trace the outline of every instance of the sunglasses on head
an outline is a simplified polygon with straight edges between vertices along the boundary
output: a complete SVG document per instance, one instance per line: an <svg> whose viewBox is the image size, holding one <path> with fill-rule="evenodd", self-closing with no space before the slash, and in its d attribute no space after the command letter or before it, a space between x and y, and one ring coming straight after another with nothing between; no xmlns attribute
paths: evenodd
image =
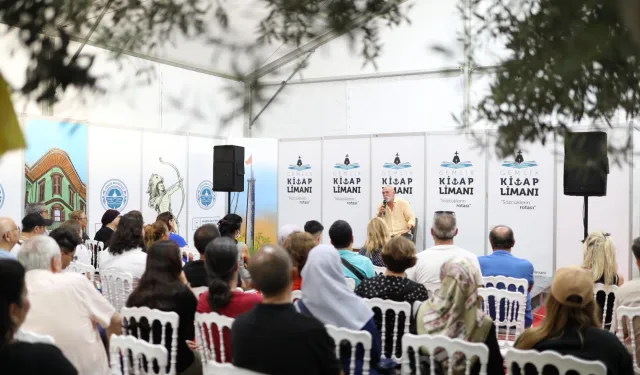
<svg viewBox="0 0 640 375"><path fill-rule="evenodd" d="M450 215L455 216L455 212L453 211L435 211L434 214L434 216L446 215Z"/></svg>

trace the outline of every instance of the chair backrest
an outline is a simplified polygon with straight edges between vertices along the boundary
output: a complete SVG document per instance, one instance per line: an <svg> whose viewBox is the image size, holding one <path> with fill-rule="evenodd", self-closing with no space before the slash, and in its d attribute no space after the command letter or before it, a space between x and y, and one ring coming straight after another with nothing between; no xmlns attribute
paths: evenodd
<svg viewBox="0 0 640 375"><path fill-rule="evenodd" d="M133 289L133 276L129 273L113 270L100 270L100 277L103 295L105 296L116 309L116 311L120 311L125 306L127 298Z"/></svg>
<svg viewBox="0 0 640 375"><path fill-rule="evenodd" d="M624 327L626 327L631 342L632 356L634 363L634 371L636 374L640 374L640 367L638 364L638 359L636 355L637 351L636 335L634 322L634 318L640 319L640 307L635 307L621 306L617 308L616 313L618 321L617 324L617 331L616 333L621 342L625 343L624 332Z"/></svg>
<svg viewBox="0 0 640 375"><path fill-rule="evenodd" d="M453 339L443 335L422 335L404 334L402 346L403 351L402 374L411 374L409 348L412 348L415 361L415 363L420 363L419 359L420 349L426 350L429 353L431 374L435 374L435 353L437 349L445 350L449 358L450 367L453 362L452 358L457 353L464 354L466 362L466 374L469 374L472 364L472 358L477 357L481 365L479 375L486 375L489 352L487 346L483 343L473 343L458 339ZM449 374L453 373L450 370Z"/></svg>
<svg viewBox="0 0 640 375"><path fill-rule="evenodd" d="M211 313L196 313L195 317L196 339L201 359L203 363L203 367L206 367L208 362L216 362L216 353L220 353L221 364L226 362L225 356L224 329L230 330L235 319L213 312ZM215 347L215 340L213 339L214 325L219 335L218 347Z"/></svg>
<svg viewBox="0 0 640 375"><path fill-rule="evenodd" d="M504 276L487 276L483 278L483 282L485 287L489 287L498 288L499 285L503 285L505 290L506 288L508 291L510 286L514 286L517 291L522 291L526 294L528 290L528 280L524 279L510 277Z"/></svg>
<svg viewBox="0 0 640 375"><path fill-rule="evenodd" d="M207 286L204 286L200 287L195 287L191 288L192 292L193 292L197 299L199 299L200 295L205 292L208 291L208 287Z"/></svg>
<svg viewBox="0 0 640 375"><path fill-rule="evenodd" d="M618 286L614 285L605 286L605 284L601 283L595 283L594 286L594 298L598 298L597 297L598 292L603 292L605 296L604 303L602 311L601 327L605 329L605 319L607 315L610 296L613 294L614 301L618 291ZM611 312L612 317L614 312Z"/></svg>
<svg viewBox="0 0 640 375"><path fill-rule="evenodd" d="M351 278L345 278L347 285L352 291L355 290L356 286L355 280Z"/></svg>
<svg viewBox="0 0 640 375"><path fill-rule="evenodd" d="M386 267L376 266L374 266L374 272L376 275L380 275L385 273Z"/></svg>
<svg viewBox="0 0 640 375"><path fill-rule="evenodd" d="M606 375L607 371L602 362L598 361L586 361L570 355L563 356L556 352L552 351L546 351L540 352L533 350L526 350L508 349L504 356L506 369L509 375L513 373L513 363L517 364L520 369L520 373L524 373L524 365L529 364L534 365L540 375L544 367L550 365L555 367L560 375L563 375L572 370L581 375Z"/></svg>
<svg viewBox="0 0 640 375"><path fill-rule="evenodd" d="M401 349L401 337L397 340L398 332L409 333L409 328L412 306L407 302L399 302L377 298L373 298L371 299L365 299L365 301L372 310L376 309L380 309L382 318L381 333L382 342L386 342L386 338L390 335L392 336L392 343L391 358L400 363L402 356L397 357L396 342L398 340L398 345ZM390 310L393 311L395 315L395 323L391 332L386 331L386 312ZM400 330L400 321L399 317L401 313L404 313L404 329Z"/></svg>
<svg viewBox="0 0 640 375"><path fill-rule="evenodd" d="M505 289L487 288L478 288L478 294L483 300L483 307L485 312L489 315L490 305L490 301L489 297L494 297L493 300L495 315L493 319L496 328L499 332L506 331L506 339L499 341L503 347L507 347L512 346L514 341L524 329L525 322L524 319L526 307L526 295L519 292L510 292ZM500 310L501 301L504 301L504 310L502 313Z"/></svg>
<svg viewBox="0 0 640 375"><path fill-rule="evenodd" d="M292 292L291 301L292 303L296 301L297 300L302 299L302 291L300 290L295 290L293 291Z"/></svg>
<svg viewBox="0 0 640 375"><path fill-rule="evenodd" d="M161 345L155 345L131 336L120 336L115 334L110 337L109 343L110 351L110 370L112 375L120 374L129 375L131 370L134 375L146 374L143 368L143 363L142 358L146 359L150 366L154 358L162 369L162 364L167 363L167 349ZM132 359L133 363L129 363Z"/></svg>
<svg viewBox="0 0 640 375"><path fill-rule="evenodd" d="M72 263L71 262L67 268L67 272L71 272L78 273L85 275L85 276L88 275L91 282L95 282L95 275L96 271L94 267L90 265L85 264L76 262Z"/></svg>
<svg viewBox="0 0 640 375"><path fill-rule="evenodd" d="M22 329L19 329L15 335L14 338L18 341L30 343L38 343L55 344L55 340L52 336L40 334Z"/></svg>
<svg viewBox="0 0 640 375"><path fill-rule="evenodd" d="M345 375L353 374L355 370L356 356L356 346L360 345L364 348L364 353L362 369L362 374L368 374L369 372L371 356L372 340L370 333L366 331L357 331L344 328L339 328L332 325L325 325L328 333L335 342L336 356L340 358L340 345L343 341L347 341L351 345L350 362L349 360L350 366L347 373Z"/></svg>
<svg viewBox="0 0 640 375"><path fill-rule="evenodd" d="M135 331L137 337L141 337L140 324L144 317L147 319L150 330L149 335L149 339L152 344L155 341L154 332L152 328L154 322L157 321L162 325L160 342L166 347L168 343L165 336L167 325L171 325L172 330L170 360L170 368L168 374L176 374L177 349L178 339L179 317L178 313L162 311L145 307L123 307L120 313L124 322L123 326L130 335L132 328L131 321L135 320ZM161 369L166 366L166 362L160 362L162 364Z"/></svg>
<svg viewBox="0 0 640 375"><path fill-rule="evenodd" d="M260 373L236 367L229 363L223 363L223 364L213 361L208 363L204 370L204 375L222 375L220 374L229 375L263 375Z"/></svg>
<svg viewBox="0 0 640 375"><path fill-rule="evenodd" d="M98 254L99 252L104 250L104 243L100 241L90 240L86 240L85 242L85 246L86 246L90 253L91 259L91 265L95 267L93 268L99 269Z"/></svg>

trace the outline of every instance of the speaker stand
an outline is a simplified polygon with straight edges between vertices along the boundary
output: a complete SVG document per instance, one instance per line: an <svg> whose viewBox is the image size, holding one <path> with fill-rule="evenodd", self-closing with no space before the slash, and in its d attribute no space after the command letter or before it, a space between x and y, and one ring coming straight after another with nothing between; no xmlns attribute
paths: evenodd
<svg viewBox="0 0 640 375"><path fill-rule="evenodd" d="M583 241L587 239L588 233L588 196L584 196L583 218L584 234Z"/></svg>
<svg viewBox="0 0 640 375"><path fill-rule="evenodd" d="M232 192L228 192L227 201L227 214L231 214L232 198Z"/></svg>

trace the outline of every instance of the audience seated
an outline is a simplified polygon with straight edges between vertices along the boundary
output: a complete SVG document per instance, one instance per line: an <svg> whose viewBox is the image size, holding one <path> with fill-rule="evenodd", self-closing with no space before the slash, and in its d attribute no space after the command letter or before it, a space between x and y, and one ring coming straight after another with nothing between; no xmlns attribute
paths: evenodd
<svg viewBox="0 0 640 375"><path fill-rule="evenodd" d="M65 227L62 227L52 230L49 235L59 246L61 253L61 265L63 270L66 269L75 257L76 248L82 244L82 240L78 232L73 232ZM79 227L79 226L76 222L72 222Z"/></svg>
<svg viewBox="0 0 640 375"><path fill-rule="evenodd" d="M84 245L84 240L76 247L74 256L72 261L90 265L91 263L91 253L89 249ZM82 240L82 228L80 224L73 220L67 220L61 224L59 228L64 228L69 230L73 233L78 235Z"/></svg>
<svg viewBox="0 0 640 375"><path fill-rule="evenodd" d="M476 278L476 286L483 286L482 274L477 256L470 252L460 247L454 245L454 237L458 234L455 213L450 211L436 211L434 215L431 233L435 246L418 253L416 266L407 271L408 277L412 280L424 285L429 290L435 291L440 287L442 266L450 259L459 256L466 258L477 271L473 273Z"/></svg>
<svg viewBox="0 0 640 375"><path fill-rule="evenodd" d="M526 279L528 282L528 290L517 290L519 292L527 295L527 303L525 313L525 327L530 327L532 323L531 300L530 292L534 284L533 272L534 270L532 263L525 259L515 257L510 253L515 244L514 234L511 228L501 225L493 228L489 234L489 240L494 253L490 255L477 257L481 270L483 276L503 276L521 279ZM503 288L503 285L491 285L497 288ZM515 291L515 286L511 286L508 290ZM493 305L490 305L492 312L492 316L494 316ZM501 311L505 308L501 306Z"/></svg>
<svg viewBox="0 0 640 375"><path fill-rule="evenodd" d="M5 217L0 217L0 259L4 258L8 258L15 259L15 255L11 254L11 250L18 244L20 234L20 230L16 224L11 218Z"/></svg>
<svg viewBox="0 0 640 375"><path fill-rule="evenodd" d="M593 297L593 277L586 271L578 267L565 267L557 270L553 279L550 292L546 302L546 315L539 327L526 329L516 341L515 345L517 349L542 351L551 350L564 355L571 355L587 360L599 360L606 366L608 375L633 374L632 362L630 354L615 335L600 328L600 320L597 314L598 309ZM525 374L535 374L534 368L525 367ZM553 373L548 367L541 374L545 375ZM518 375L521 371L515 371Z"/></svg>
<svg viewBox="0 0 640 375"><path fill-rule="evenodd" d="M615 334L618 326L618 320L616 312L618 307L622 306L631 307L640 307L640 279L635 279L626 283L619 288L616 296L614 312L614 318L612 319L611 332ZM640 359L640 318L635 318L632 323L636 345L636 352L631 354L636 356L637 359ZM632 251L635 258L635 264L639 271L640 269L640 237L633 240ZM632 351L632 347L631 343L630 334L627 329L628 325L626 318L623 321L623 332L625 341L624 341L629 350Z"/></svg>
<svg viewBox="0 0 640 375"><path fill-rule="evenodd" d="M52 225L52 220L46 219L39 213L30 213L25 216L22 220L22 231L19 239L16 245L12 248L11 253L16 257L18 256L21 246L24 242L32 237L42 235L46 233L46 227Z"/></svg>
<svg viewBox="0 0 640 375"><path fill-rule="evenodd" d="M302 283L301 273L305 265L309 253L318 243L310 233L297 232L290 235L284 242L284 247L288 252L291 257L294 269L296 270L293 280L292 286L292 290L300 290Z"/></svg>
<svg viewBox="0 0 640 375"><path fill-rule="evenodd" d="M209 283L209 290L199 296L197 307L197 313L206 313L215 312L221 315L233 318L248 311L263 300L258 293L246 293L236 288L239 269L238 260L238 246L233 239L226 237L219 237L208 243L205 252L205 262ZM231 361L231 350L229 333L224 331L225 351L225 361ZM219 333L217 329L210 334L214 339L215 348L219 348ZM216 352L216 361L221 362L220 353Z"/></svg>
<svg viewBox="0 0 640 375"><path fill-rule="evenodd" d="M165 223L168 228L169 232L169 240L174 242L181 248L186 247L187 244L183 237L175 232L179 229L176 224L174 215L170 212L165 212L157 215L156 221L161 221Z"/></svg>
<svg viewBox="0 0 640 375"><path fill-rule="evenodd" d="M297 226L292 224L288 224L283 226L278 230L278 245L282 246L283 245L285 240L292 234L297 232L301 232L300 228Z"/></svg>
<svg viewBox="0 0 640 375"><path fill-rule="evenodd" d="M237 241L241 234L242 219L239 215L233 214L228 214L218 222L218 227L221 236L231 238L237 244L238 254L239 276L246 287L245 289L248 289L251 281L251 276L247 268L249 261L249 252L248 247L245 243Z"/></svg>
<svg viewBox="0 0 640 375"><path fill-rule="evenodd" d="M319 374L336 375L341 373L340 365L335 356L335 347L322 322L312 317L298 313L291 303L292 275L295 271L292 266L291 260L286 251L276 245L269 245L262 248L255 254L249 267L256 289L264 295L264 300L250 311L236 318L231 331L233 365L266 374L291 375L310 375ZM325 250L333 254L335 262L333 272L342 284L341 293L349 293L352 299L358 298L348 291L339 268L338 257L333 248L327 246ZM345 309L343 316L346 320L351 315L363 317L364 310L362 306L355 311L349 309L350 304L341 306ZM330 287L319 293L330 295L337 289ZM341 301L338 297L333 301ZM303 272L308 271L306 266Z"/></svg>
<svg viewBox="0 0 640 375"><path fill-rule="evenodd" d="M343 266L343 271L344 277L354 279L357 287L363 280L376 276L371 260L353 251L353 234L351 226L347 222L342 220L338 220L332 224L329 230L329 236L332 244L338 252Z"/></svg>
<svg viewBox="0 0 640 375"><path fill-rule="evenodd" d="M107 374L109 370L106 352L96 327L96 322L107 329L107 338L112 333L120 334L120 317L113 306L103 297L85 276L74 273L62 273L60 248L52 238L45 236L35 236L24 243L17 258L26 268L26 285L28 290L31 308L22 328L37 333L52 336L56 344L73 364L80 374L93 375Z"/></svg>
<svg viewBox="0 0 640 375"><path fill-rule="evenodd" d="M376 374L376 368L379 363L381 354L381 342L380 335L375 325L372 311L362 298L358 297L348 288L342 270L340 257L332 246L326 245L318 245L309 254L306 265L302 272L304 282L302 286L302 299L296 302L297 307L303 313L315 317L323 323L354 330L368 331L372 337L371 364L372 374ZM362 374L362 364L363 352L360 348L356 353L355 374ZM341 347L342 364L346 374L349 366L350 355ZM330 235L334 227L333 225L330 230Z"/></svg>
<svg viewBox="0 0 640 375"><path fill-rule="evenodd" d="M617 273L618 267L616 260L616 253L614 244L610 234L602 232L593 232L583 241L583 246L584 258L582 267L590 273L594 283L601 283L606 286L611 285L619 286L623 284L624 280L622 276ZM609 329L611 325L611 321L615 299L614 295L610 294L607 304L607 309L604 328ZM599 307L600 316L602 316L605 299L605 292L599 292L596 297L596 301Z"/></svg>
<svg viewBox="0 0 640 375"><path fill-rule="evenodd" d="M96 233L93 240L103 242L105 248L109 247L111 238L115 231L118 226L120 218L120 212L116 210L112 209L105 211L101 219L102 226Z"/></svg>
<svg viewBox="0 0 640 375"><path fill-rule="evenodd" d="M118 227L111 239L109 248L99 253L99 267L101 271L108 270L115 270L130 273L133 277L135 286L144 273L147 261L147 256L143 239L143 230L141 222L133 216L126 214L119 219Z"/></svg>
<svg viewBox="0 0 640 375"><path fill-rule="evenodd" d="M369 258L375 266L384 267L384 263L381 257L382 248L389 241L390 237L389 231L385 222L377 217L370 220L367 226L367 237L364 246L360 249L359 254Z"/></svg>
<svg viewBox="0 0 640 375"><path fill-rule="evenodd" d="M463 257L457 256L447 260L441 267L441 280L440 291L420 307L417 316L417 330L418 334L441 335L462 339L466 341L486 344L489 351L489 357L487 365L487 374L503 374L503 361L497 339L495 326L491 318L483 313L477 306L477 271L473 264ZM435 356L437 367L453 366L454 373L464 373L465 361L458 355L446 362L448 355L444 350L437 351L428 354ZM480 369L480 363L474 362L471 369L471 374L478 374ZM421 367L429 367L429 361L421 361ZM446 372L443 367L442 372Z"/></svg>
<svg viewBox="0 0 640 375"><path fill-rule="evenodd" d="M136 289L132 292L127 301L126 307L147 307L159 310L178 313L179 317L176 370L179 375L202 374L202 363L197 354L188 347L187 342L194 340L195 336L194 322L197 300L188 286L183 274L180 249L175 242L167 240L155 242L147 251L147 260L146 269ZM139 325L142 338L148 341L150 333L149 322L144 320L140 322L129 322L136 332L135 325ZM164 344L161 340L161 328L160 324L154 324L154 344ZM166 335L166 345L168 353L171 353L171 330ZM171 364L167 363L167 372Z"/></svg>
<svg viewBox="0 0 640 375"><path fill-rule="evenodd" d="M0 259L0 323L0 363L0 374L15 375L43 375L47 374L64 375L76 375L78 372L57 346L49 344L19 342L14 338L23 323L29 311L30 307L25 279L25 268L14 259Z"/></svg>
<svg viewBox="0 0 640 375"><path fill-rule="evenodd" d="M90 239L86 232L87 222L87 218L86 213L82 210L78 210L71 212L69 215L69 220L74 221L80 225L82 234L81 233L81 238L83 242Z"/></svg>
<svg viewBox="0 0 640 375"><path fill-rule="evenodd" d="M208 280L205 265L205 258L206 260L205 249L209 243L220 236L218 229L214 224L205 224L197 229L194 234L194 244L200 255L199 260L191 261L184 265L183 270L190 285L192 288L207 286L208 284Z"/></svg>
<svg viewBox="0 0 640 375"><path fill-rule="evenodd" d="M166 224L162 221L156 221L155 223L146 225L144 228L144 238L145 246L148 250L155 242L169 240L170 234L169 230Z"/></svg>
<svg viewBox="0 0 640 375"><path fill-rule="evenodd" d="M305 223L304 227L304 231L307 233L311 234L316 242L316 244L320 244L322 240L323 230L324 232L324 226L319 222L315 220L310 220Z"/></svg>

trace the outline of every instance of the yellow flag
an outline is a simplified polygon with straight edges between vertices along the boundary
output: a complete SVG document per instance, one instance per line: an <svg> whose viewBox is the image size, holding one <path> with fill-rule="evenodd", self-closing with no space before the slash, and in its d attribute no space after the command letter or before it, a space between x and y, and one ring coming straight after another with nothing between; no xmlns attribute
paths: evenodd
<svg viewBox="0 0 640 375"><path fill-rule="evenodd" d="M25 148L26 144L12 104L8 87L1 74L0 77L0 156L6 152L12 150Z"/></svg>

